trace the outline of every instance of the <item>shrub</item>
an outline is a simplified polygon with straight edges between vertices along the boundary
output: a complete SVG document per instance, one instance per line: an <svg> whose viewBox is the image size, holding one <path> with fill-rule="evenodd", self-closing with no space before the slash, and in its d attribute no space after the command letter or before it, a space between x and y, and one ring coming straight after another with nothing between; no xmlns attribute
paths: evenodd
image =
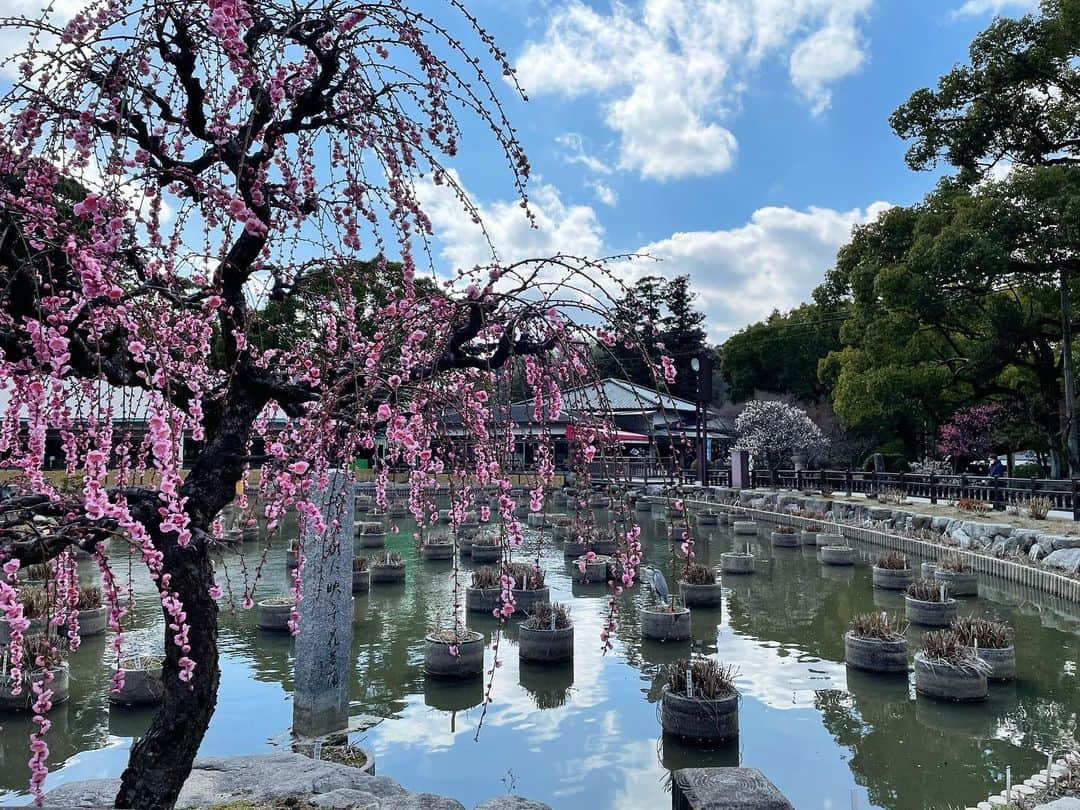
<svg viewBox="0 0 1080 810"><path fill-rule="evenodd" d="M907 570L909 567L907 557L903 553L892 551L879 556L876 566L881 569L900 570Z"/></svg>
<svg viewBox="0 0 1080 810"><path fill-rule="evenodd" d="M946 554L941 557L937 565L938 570L954 573L969 573L971 569L958 554Z"/></svg>
<svg viewBox="0 0 1080 810"><path fill-rule="evenodd" d="M682 578L685 583L698 585L707 584L714 584L716 581L716 572L711 568L707 566L695 563L689 563L686 567Z"/></svg>
<svg viewBox="0 0 1080 810"><path fill-rule="evenodd" d="M77 605L77 610L82 611L99 609L102 605L102 591L101 587L94 585L80 586Z"/></svg>
<svg viewBox="0 0 1080 810"><path fill-rule="evenodd" d="M569 607L559 603L550 604L546 602L541 602L536 605L533 612L521 625L531 629L566 629L571 626ZM554 616L554 624L551 622Z"/></svg>
<svg viewBox="0 0 1080 810"><path fill-rule="evenodd" d="M858 638L875 639L886 641L896 641L902 639L907 629L907 622L901 618L891 617L886 612L876 613L855 614L849 628L852 634Z"/></svg>
<svg viewBox="0 0 1080 810"><path fill-rule="evenodd" d="M500 588L502 572L500 568L494 566L484 565L473 572L471 580L471 587L482 589Z"/></svg>
<svg viewBox="0 0 1080 810"><path fill-rule="evenodd" d="M1053 506L1053 502L1050 498L1043 496L1032 496L1021 503L1029 518L1037 520L1041 520L1046 519Z"/></svg>
<svg viewBox="0 0 1080 810"><path fill-rule="evenodd" d="M1034 463L1016 464L1013 469L1012 477L1018 478L1037 479L1046 477L1046 471L1041 465Z"/></svg>
<svg viewBox="0 0 1080 810"><path fill-rule="evenodd" d="M890 487L882 490L879 494L879 501L882 503L900 505L907 503L906 495L900 488Z"/></svg>
<svg viewBox="0 0 1080 810"><path fill-rule="evenodd" d="M908 596L917 601L930 602L947 602L950 597L948 585L942 583L925 581L911 583L906 592Z"/></svg>
<svg viewBox="0 0 1080 810"><path fill-rule="evenodd" d="M978 499L970 498L960 498L955 503L957 510L979 514L985 514L992 510L992 504Z"/></svg>
<svg viewBox="0 0 1080 810"><path fill-rule="evenodd" d="M358 556L353 559L352 568L353 572L363 572L368 570L368 559L364 556Z"/></svg>
<svg viewBox="0 0 1080 810"><path fill-rule="evenodd" d="M976 657L971 647L963 644L955 631L951 629L925 632L922 642L922 651L926 657L932 661L944 662L957 666L964 666L985 669L986 665Z"/></svg>
<svg viewBox="0 0 1080 810"><path fill-rule="evenodd" d="M711 700L723 698L737 693L735 682L738 672L733 666L721 664L713 659L704 657L694 657L690 659L677 660L667 666L667 683L673 693L685 695L687 690L687 670L691 672L694 697Z"/></svg>
<svg viewBox="0 0 1080 810"><path fill-rule="evenodd" d="M824 531L824 529L822 525L815 523L811 523L806 526L804 530L810 533L820 533Z"/></svg>
<svg viewBox="0 0 1080 810"><path fill-rule="evenodd" d="M399 552L390 550L381 553L372 560L372 565L383 566L390 566L395 567L404 565L404 560Z"/></svg>
<svg viewBox="0 0 1080 810"><path fill-rule="evenodd" d="M1007 623L994 621L984 618L968 617L958 619L953 623L952 628L962 643L967 646L976 647L987 649L1003 649L1013 645L1013 630Z"/></svg>

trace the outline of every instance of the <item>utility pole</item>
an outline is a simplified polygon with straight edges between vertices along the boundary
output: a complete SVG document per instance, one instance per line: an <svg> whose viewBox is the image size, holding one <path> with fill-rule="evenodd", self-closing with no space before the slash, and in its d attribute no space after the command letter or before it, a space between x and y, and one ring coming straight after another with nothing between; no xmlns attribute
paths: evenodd
<svg viewBox="0 0 1080 810"><path fill-rule="evenodd" d="M1080 455L1078 451L1075 394L1072 351L1071 308L1068 271L1063 267L1060 272L1061 314L1062 322L1062 359L1064 384L1066 452L1070 478L1077 475L1077 460Z"/></svg>

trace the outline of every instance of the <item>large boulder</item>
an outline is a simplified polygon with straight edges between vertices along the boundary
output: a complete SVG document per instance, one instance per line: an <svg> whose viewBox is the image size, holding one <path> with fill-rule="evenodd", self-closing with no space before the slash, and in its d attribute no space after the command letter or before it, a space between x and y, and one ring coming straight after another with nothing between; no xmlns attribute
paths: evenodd
<svg viewBox="0 0 1080 810"><path fill-rule="evenodd" d="M1052 547L1054 551L1065 549L1080 548L1080 537L1070 536L1055 536L1053 540Z"/></svg>
<svg viewBox="0 0 1080 810"><path fill-rule="evenodd" d="M504 795L486 801L476 806L473 810L551 810L550 805L513 795Z"/></svg>
<svg viewBox="0 0 1080 810"><path fill-rule="evenodd" d="M1080 571L1080 548L1063 548L1065 549L1056 550L1047 555L1043 561L1046 566L1059 569L1074 574Z"/></svg>

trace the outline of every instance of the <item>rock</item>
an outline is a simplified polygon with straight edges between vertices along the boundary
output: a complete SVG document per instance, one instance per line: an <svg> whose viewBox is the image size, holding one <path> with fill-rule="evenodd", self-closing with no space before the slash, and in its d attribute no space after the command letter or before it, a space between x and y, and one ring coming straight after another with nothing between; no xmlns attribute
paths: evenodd
<svg viewBox="0 0 1080 810"><path fill-rule="evenodd" d="M405 797L396 797L384 803L383 807L395 810L465 810L464 805L455 800L428 793L410 794Z"/></svg>
<svg viewBox="0 0 1080 810"><path fill-rule="evenodd" d="M933 516L931 520L931 529L940 534L946 532L950 524L954 522L953 520L945 516Z"/></svg>
<svg viewBox="0 0 1080 810"><path fill-rule="evenodd" d="M759 770L752 768L723 767L719 768L688 768L675 771L672 776L672 810L737 810L741 808L759 810L793 810L793 806Z"/></svg>
<svg viewBox="0 0 1080 810"><path fill-rule="evenodd" d="M1080 569L1080 548L1064 548L1052 552L1046 556L1043 562L1046 566L1060 569L1070 573L1077 573Z"/></svg>
<svg viewBox="0 0 1080 810"><path fill-rule="evenodd" d="M316 795L309 800L309 804L317 807L330 808L347 808L360 807L367 808L374 802L379 803L378 798L371 793L350 789L339 789Z"/></svg>
<svg viewBox="0 0 1080 810"><path fill-rule="evenodd" d="M1080 537L1059 536L1054 538L1052 545L1053 550L1080 548Z"/></svg>
<svg viewBox="0 0 1080 810"><path fill-rule="evenodd" d="M885 507L870 507L868 511L868 518L873 521L877 522L882 521L890 521L892 518L892 510Z"/></svg>
<svg viewBox="0 0 1080 810"><path fill-rule="evenodd" d="M473 810L551 810L551 807L547 804L512 795L505 795L488 800L476 806Z"/></svg>
<svg viewBox="0 0 1080 810"><path fill-rule="evenodd" d="M1063 797L1049 803L1037 805L1034 810L1080 810L1080 799L1075 798Z"/></svg>
<svg viewBox="0 0 1080 810"><path fill-rule="evenodd" d="M75 808L90 807L97 808L112 807L120 786L120 779L99 779L75 781L60 786L48 792L45 798L45 807L70 807Z"/></svg>
<svg viewBox="0 0 1080 810"><path fill-rule="evenodd" d="M931 529L933 522L933 516L922 514L915 514L911 516L911 528L918 530L927 530Z"/></svg>

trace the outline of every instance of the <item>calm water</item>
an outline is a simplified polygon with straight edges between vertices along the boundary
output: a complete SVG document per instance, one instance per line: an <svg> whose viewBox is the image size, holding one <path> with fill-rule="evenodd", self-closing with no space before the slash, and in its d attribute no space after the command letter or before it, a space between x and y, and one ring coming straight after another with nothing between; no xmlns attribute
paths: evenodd
<svg viewBox="0 0 1080 810"><path fill-rule="evenodd" d="M969 805L1004 787L1004 768L1024 777L1045 764L1045 754L1078 744L1080 607L1070 617L1038 596L985 582L981 597L963 600L962 610L1010 621L1017 630L1018 682L992 688L988 704L955 707L916 699L908 681L845 671L842 635L853 612L902 608L902 597L871 590L868 549L854 570L822 567L811 549L770 549L766 529L750 540L759 560L751 577L726 577L723 610L693 612L693 645L640 642L635 608L656 598L640 588L624 597L616 646L607 656L600 655L599 635L606 603L605 587L576 584L557 546L543 556L552 598L571 604L577 630L573 667L548 669L519 666L512 623L499 640L496 621L471 613L469 623L488 637L488 667L497 641L501 665L494 678L493 700L481 722L483 686L428 683L422 672L423 636L450 597L449 563L418 563L407 526L387 542L410 560L405 586L378 586L355 599L353 711L388 718L359 739L375 755L377 770L414 789L451 795L469 806L510 789L560 808L658 808L670 805L667 769L695 765L740 765L758 767L800 808L851 808L853 790L861 806L905 809ZM291 715L291 640L256 630L254 611L222 618L223 673L218 709L201 750L206 756L263 752L287 744ZM104 636L87 640L71 661L72 699L52 712L50 788L66 780L118 776L132 738L146 728L151 712L109 708ZM714 751L701 751L661 738L657 714L661 667L691 650L737 665L742 696L739 743ZM0 716L0 803L26 802L28 719L23 715ZM640 512L648 559L672 576L664 527ZM736 543L727 529L700 529L699 561L714 563ZM260 593L273 596L284 588L284 542L276 541ZM138 577L138 626L151 633L160 623L156 598ZM221 559L233 579L243 576L236 556ZM911 630L913 647L921 631Z"/></svg>

